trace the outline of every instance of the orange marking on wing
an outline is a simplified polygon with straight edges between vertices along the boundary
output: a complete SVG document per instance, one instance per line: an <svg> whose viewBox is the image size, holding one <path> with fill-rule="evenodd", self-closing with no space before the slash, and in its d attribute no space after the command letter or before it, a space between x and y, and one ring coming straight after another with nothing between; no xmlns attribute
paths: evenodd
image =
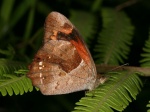
<svg viewBox="0 0 150 112"><path fill-rule="evenodd" d="M70 40L70 41L76 48L81 58L89 65L90 65L90 57L89 53L87 49L82 41L83 40L81 40L78 38L77 37L78 41Z"/></svg>

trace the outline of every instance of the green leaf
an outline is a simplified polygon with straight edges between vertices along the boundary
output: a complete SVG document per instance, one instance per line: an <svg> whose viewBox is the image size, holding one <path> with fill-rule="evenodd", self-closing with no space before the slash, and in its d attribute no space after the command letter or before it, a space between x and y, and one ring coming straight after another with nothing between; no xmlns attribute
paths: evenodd
<svg viewBox="0 0 150 112"><path fill-rule="evenodd" d="M15 2L15 0L3 0L1 10L1 16L4 22L8 22L10 18L12 9Z"/></svg>
<svg viewBox="0 0 150 112"><path fill-rule="evenodd" d="M108 8L103 8L102 10L103 28L101 32L99 34L98 43L95 48L95 52L97 53L95 57L97 59L96 61L97 63L110 64L117 65L120 63L124 63L124 59L127 59L130 51L130 45L132 44L131 41L133 37L133 31L134 29L132 25L131 24L130 20L127 15L123 12L117 12L116 10Z"/></svg>
<svg viewBox="0 0 150 112"><path fill-rule="evenodd" d="M104 0L95 0L92 6L92 11L97 11L101 8L102 2Z"/></svg>
<svg viewBox="0 0 150 112"><path fill-rule="evenodd" d="M7 49L9 50L6 50L0 49L0 54L6 55L9 59L13 59L15 52L14 48L10 45L8 45Z"/></svg>
<svg viewBox="0 0 150 112"><path fill-rule="evenodd" d="M28 79L25 75L23 76L18 77L12 74L6 74L5 77L2 78L7 78L2 80L1 81L2 77L0 80L0 91L3 96L7 95L7 92L11 97L14 93L16 95L20 94L21 95L29 91L33 90L33 87L30 79ZM26 85L28 82L28 86ZM30 87L29 85L30 82Z"/></svg>
<svg viewBox="0 0 150 112"><path fill-rule="evenodd" d="M26 28L24 34L24 41L26 42L30 36L33 28L34 19L35 9L34 5L36 4L32 3L31 6L30 13L29 11L28 18Z"/></svg>
<svg viewBox="0 0 150 112"><path fill-rule="evenodd" d="M24 69L26 69L26 65L22 63L14 61L4 59L0 59L0 91L3 96L6 96L8 93L11 97L14 93L16 95L20 94L21 95L29 91L32 91L33 90L33 86L32 85L31 80L26 77L27 70ZM23 70L18 70L21 69Z"/></svg>
<svg viewBox="0 0 150 112"><path fill-rule="evenodd" d="M149 31L149 38L145 43L145 45L143 49L144 53L141 54L142 59L140 61L142 67L150 67L150 29Z"/></svg>
<svg viewBox="0 0 150 112"><path fill-rule="evenodd" d="M130 99L134 98L134 100L141 89L142 83L138 77L137 73L133 73L125 71L122 72L118 73L114 72L110 73L107 74L110 76L108 80L103 84L101 85L96 89L86 94L86 97L84 97L78 102L76 104L75 110L72 112L77 112L81 111L88 112L113 112L113 109L118 111L122 111L130 104L128 103L133 101Z"/></svg>
<svg viewBox="0 0 150 112"><path fill-rule="evenodd" d="M3 74L9 74L14 73L14 71L21 69L26 69L26 64L19 62L5 59L0 59L0 77L3 76L5 75Z"/></svg>
<svg viewBox="0 0 150 112"><path fill-rule="evenodd" d="M16 22L20 22L19 21L25 14L29 8L30 4L29 6L26 0L24 0L22 1L15 7L12 18L11 17L10 25L12 28L18 23Z"/></svg>
<svg viewBox="0 0 150 112"><path fill-rule="evenodd" d="M146 106L147 107L149 107L149 110L148 108L147 112L150 112L150 101L149 102Z"/></svg>

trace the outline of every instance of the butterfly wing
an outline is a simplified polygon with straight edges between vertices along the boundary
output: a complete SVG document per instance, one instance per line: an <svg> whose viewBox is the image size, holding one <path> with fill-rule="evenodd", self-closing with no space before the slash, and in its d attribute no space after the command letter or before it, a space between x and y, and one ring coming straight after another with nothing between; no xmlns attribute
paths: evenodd
<svg viewBox="0 0 150 112"><path fill-rule="evenodd" d="M45 26L45 30L44 41L43 45L38 51L29 67L28 77L32 80L33 85L38 87L43 94L48 95L64 94L74 92L76 91L87 90L87 89L92 90L95 86L96 77L97 77L95 66L90 54L86 46L77 30L67 18L61 14L57 12L51 12L46 19Z"/></svg>

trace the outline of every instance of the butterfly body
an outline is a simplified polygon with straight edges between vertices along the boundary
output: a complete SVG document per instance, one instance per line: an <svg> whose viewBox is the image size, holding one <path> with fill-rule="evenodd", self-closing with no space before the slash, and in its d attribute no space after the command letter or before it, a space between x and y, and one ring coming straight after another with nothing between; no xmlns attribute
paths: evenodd
<svg viewBox="0 0 150 112"><path fill-rule="evenodd" d="M27 76L32 80L33 85L38 87L43 94L48 95L64 94L83 90L92 90L100 83L99 81L99 77L97 80L97 75L95 66L92 58L85 44L77 30L67 18L61 14L57 12L53 12L48 15L48 16L45 23L45 33L44 38L43 45L38 51L34 58L32 63L29 66L29 72Z"/></svg>

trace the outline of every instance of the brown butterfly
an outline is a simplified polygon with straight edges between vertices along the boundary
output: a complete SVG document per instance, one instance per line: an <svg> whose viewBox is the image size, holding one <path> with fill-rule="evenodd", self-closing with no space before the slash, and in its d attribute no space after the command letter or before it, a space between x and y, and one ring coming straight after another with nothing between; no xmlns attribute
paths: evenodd
<svg viewBox="0 0 150 112"><path fill-rule="evenodd" d="M51 12L46 19L44 28L45 28L44 40L43 45L38 51L34 58L32 63L29 66L29 71L27 75L32 81L33 85L39 88L41 92L45 95L50 95L63 94L84 90L92 90L97 87L100 83L100 77L102 76L97 75L96 68L90 53L76 28L74 26L66 17L61 14L57 12Z"/></svg>

